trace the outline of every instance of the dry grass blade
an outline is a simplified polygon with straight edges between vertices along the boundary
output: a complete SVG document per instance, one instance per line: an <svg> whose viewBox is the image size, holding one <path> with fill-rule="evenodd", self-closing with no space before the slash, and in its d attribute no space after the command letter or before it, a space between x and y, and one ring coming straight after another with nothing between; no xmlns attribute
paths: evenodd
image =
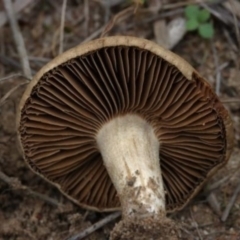
<svg viewBox="0 0 240 240"><path fill-rule="evenodd" d="M203 2L199 4L201 5L201 6L207 10L214 16L221 21L226 24L228 24L228 22L229 18L228 20L222 16L222 14L214 9L209 7L208 5Z"/></svg>
<svg viewBox="0 0 240 240"><path fill-rule="evenodd" d="M102 26L101 28L99 28L85 39L81 43L87 42L99 36L101 33L106 27L106 25Z"/></svg>
<svg viewBox="0 0 240 240"><path fill-rule="evenodd" d="M235 190L231 198L224 211L221 218L221 221L225 222L226 221L233 206L236 200L238 195L240 192L240 182L239 182L236 189Z"/></svg>
<svg viewBox="0 0 240 240"><path fill-rule="evenodd" d="M33 2L32 0L23 0L19 1L15 1L13 4L13 9L15 13L17 13L24 9L27 5ZM0 12L0 27L4 25L7 21L7 17L5 12Z"/></svg>
<svg viewBox="0 0 240 240"><path fill-rule="evenodd" d="M232 0L228 1L225 1L222 3L223 7L224 7L230 11L233 11L235 15L236 14L240 19L240 2L237 0Z"/></svg>
<svg viewBox="0 0 240 240"><path fill-rule="evenodd" d="M219 181L215 182L211 185L206 188L208 189L205 189L206 196L207 195L211 194L211 192L215 190L221 186L222 185L227 183L231 179L233 175L229 175L225 177L220 179Z"/></svg>
<svg viewBox="0 0 240 240"><path fill-rule="evenodd" d="M64 30L65 16L66 10L67 0L63 0L62 6L61 17L60 32L59 50L59 54L61 54L63 52L63 48L64 34Z"/></svg>
<svg viewBox="0 0 240 240"><path fill-rule="evenodd" d="M198 225L198 224L195 219L193 215L193 213L191 209L190 208L190 213L193 223L194 227L195 227L198 234L199 239L202 240L203 240L203 239L199 230Z"/></svg>
<svg viewBox="0 0 240 240"><path fill-rule="evenodd" d="M101 37L104 37L107 33L108 32L113 28L115 24L120 22L127 18L132 14L134 13L135 7L136 6L131 6L123 10L114 16L110 21L105 27L101 35Z"/></svg>
<svg viewBox="0 0 240 240"><path fill-rule="evenodd" d="M15 73L13 74L12 74L8 76L1 78L0 79L0 83L1 83L7 80L18 77L26 78L26 80L31 80L29 79L28 79L20 73Z"/></svg>
<svg viewBox="0 0 240 240"><path fill-rule="evenodd" d="M0 170L0 180L1 180L11 186L13 189L18 190L25 190L25 193L28 195L35 197L44 201L52 205L60 208L62 207L60 203L59 203L55 200L47 196L40 193L36 192L32 190L26 186L22 185L18 178L12 178L8 176L2 172Z"/></svg>
<svg viewBox="0 0 240 240"><path fill-rule="evenodd" d="M219 61L217 51L214 45L214 44L213 40L211 43L212 49L214 60L216 75L216 82L215 91L218 96L220 95L221 79L221 72L219 66Z"/></svg>
<svg viewBox="0 0 240 240"><path fill-rule="evenodd" d="M3 0L5 9L10 23L14 38L15 43L21 60L22 69L25 76L29 78L33 77L32 76L30 66L27 55L27 53L24 42L23 37L20 31L20 29L16 20L14 11L13 10L12 0Z"/></svg>
<svg viewBox="0 0 240 240"><path fill-rule="evenodd" d="M236 14L233 9L234 9L234 1L232 0L230 0L232 12L233 17L234 21L234 25L237 38L238 44L238 50L240 47L240 34L239 30L240 26L239 28L237 17ZM237 68L240 69L239 62L237 62Z"/></svg>
<svg viewBox="0 0 240 240"><path fill-rule="evenodd" d="M20 64L15 60L7 56L5 56L1 54L0 55L0 61L3 65L8 66L9 66L13 67L15 71L18 70L22 70L21 64Z"/></svg>
<svg viewBox="0 0 240 240"><path fill-rule="evenodd" d="M197 4L205 3L208 4L214 4L223 2L224 0L213 1L209 0L190 0L188 1L184 1L186 2L180 1L179 1L176 3L174 3L164 4L163 7L164 10L173 9L188 6L186 5Z"/></svg>
<svg viewBox="0 0 240 240"><path fill-rule="evenodd" d="M86 237L95 231L103 227L103 226L116 219L121 215L121 212L115 212L107 216L98 222L94 224L88 228L86 229L82 232L74 236L67 239L68 240L78 240L82 239Z"/></svg>
<svg viewBox="0 0 240 240"><path fill-rule="evenodd" d="M215 194L212 192L207 196L208 205L209 204L214 212L219 216L221 216L221 210L220 205Z"/></svg>
<svg viewBox="0 0 240 240"><path fill-rule="evenodd" d="M84 25L84 29L86 36L88 35L89 25L89 19L90 21L89 12L89 0L84 0L84 20L85 18Z"/></svg>
<svg viewBox="0 0 240 240"><path fill-rule="evenodd" d="M28 83L28 81L26 81L24 82L19 84L14 87L3 96L0 100L0 108L9 97L12 93L16 91L19 87L24 85Z"/></svg>
<svg viewBox="0 0 240 240"><path fill-rule="evenodd" d="M240 98L225 98L221 99L222 103L236 103L240 102Z"/></svg>

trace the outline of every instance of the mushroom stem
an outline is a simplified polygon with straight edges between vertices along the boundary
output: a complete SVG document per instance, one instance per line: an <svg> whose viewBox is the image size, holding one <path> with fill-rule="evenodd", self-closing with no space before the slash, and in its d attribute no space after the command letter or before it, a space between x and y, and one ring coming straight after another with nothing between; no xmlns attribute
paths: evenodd
<svg viewBox="0 0 240 240"><path fill-rule="evenodd" d="M121 202L123 217L139 217L159 215L160 213L165 215L165 196L160 166L159 153L159 141L155 135L153 127L144 119L136 115L126 115L115 118L103 125L103 126L99 131L96 138L99 149L102 155L105 166L116 189Z"/></svg>

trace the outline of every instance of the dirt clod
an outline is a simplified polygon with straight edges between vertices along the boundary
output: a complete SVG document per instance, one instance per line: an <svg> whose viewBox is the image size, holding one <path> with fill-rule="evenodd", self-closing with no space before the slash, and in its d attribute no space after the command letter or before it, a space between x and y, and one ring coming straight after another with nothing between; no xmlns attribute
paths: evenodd
<svg viewBox="0 0 240 240"><path fill-rule="evenodd" d="M136 218L125 218L118 223L116 225L111 233L110 240L130 240L128 239L137 240L178 240L180 235L179 230L179 226L171 220L161 216L158 217Z"/></svg>

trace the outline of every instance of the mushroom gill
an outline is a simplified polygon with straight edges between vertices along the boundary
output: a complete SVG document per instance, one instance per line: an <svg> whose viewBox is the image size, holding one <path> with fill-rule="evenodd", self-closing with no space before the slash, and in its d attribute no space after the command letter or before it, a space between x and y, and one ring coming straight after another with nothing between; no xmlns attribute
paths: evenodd
<svg viewBox="0 0 240 240"><path fill-rule="evenodd" d="M225 163L226 153L226 132L224 123L226 112L209 86L209 85L194 72L190 81L176 67L151 51L129 46L115 46L113 47L104 47L72 59L45 73L34 87L21 112L21 120L19 130L25 158L33 170L44 176L48 179L79 204L97 210L110 210L119 209L120 203L115 189L103 164L102 159L97 147L95 138L102 125L115 117L131 113L142 117L153 127L160 143L160 162L163 175L164 187L166 191L166 207L168 212L181 209L196 192L214 168L218 168Z"/></svg>

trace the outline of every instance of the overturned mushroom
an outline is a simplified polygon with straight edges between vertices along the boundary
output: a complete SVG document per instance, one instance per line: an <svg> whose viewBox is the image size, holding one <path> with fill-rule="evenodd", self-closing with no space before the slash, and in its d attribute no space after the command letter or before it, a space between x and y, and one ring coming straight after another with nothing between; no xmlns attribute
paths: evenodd
<svg viewBox="0 0 240 240"><path fill-rule="evenodd" d="M133 239L136 234L146 234L144 240L167 232L165 226L175 229L173 224L166 219L166 213L182 209L196 194L209 177L228 161L232 148L232 125L229 115L207 82L186 62L176 55L147 40L130 37L109 37L96 40L76 47L62 54L43 67L32 80L22 98L17 121L19 136L24 157L31 169L58 187L62 193L81 206L98 211L111 211L122 209L123 219L111 236Z"/></svg>

